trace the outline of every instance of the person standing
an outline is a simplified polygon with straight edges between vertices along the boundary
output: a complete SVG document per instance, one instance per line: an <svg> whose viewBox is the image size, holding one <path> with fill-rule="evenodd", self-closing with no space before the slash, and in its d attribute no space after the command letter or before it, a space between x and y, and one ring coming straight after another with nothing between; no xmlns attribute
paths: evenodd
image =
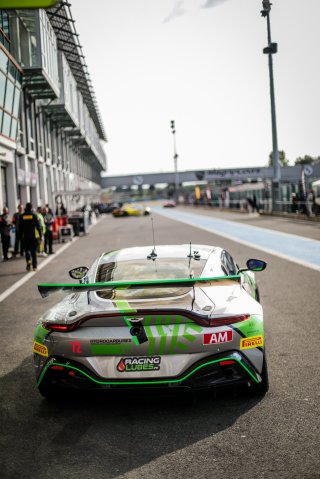
<svg viewBox="0 0 320 479"><path fill-rule="evenodd" d="M255 211L259 213L259 209L257 201L257 198L255 194L253 195L252 204L252 208L254 213Z"/></svg>
<svg viewBox="0 0 320 479"><path fill-rule="evenodd" d="M9 215L9 211L7 207L3 207L3 213L0 217L0 228L1 238L3 253L3 258L5 262L9 259L8 255L9 247L10 247L11 235L12 224Z"/></svg>
<svg viewBox="0 0 320 479"><path fill-rule="evenodd" d="M44 207L42 213L43 213L43 217L46 230L45 231L45 235L44 250L46 254L54 254L52 244L53 246L53 228L54 218L53 213L49 211L48 207Z"/></svg>
<svg viewBox="0 0 320 479"><path fill-rule="evenodd" d="M24 252L23 244L21 236L21 233L19 229L19 218L23 211L23 205L19 204L17 208L17 212L13 215L12 221L13 225L15 228L15 234L14 255L15 257L20 251L20 255L23 256L23 250Z"/></svg>
<svg viewBox="0 0 320 479"><path fill-rule="evenodd" d="M58 204L56 208L56 216L63 216L67 215L67 210L63 203L61 201L61 204Z"/></svg>
<svg viewBox="0 0 320 479"><path fill-rule="evenodd" d="M38 243L36 235L36 230L39 234L39 238L42 239L42 230L38 218L37 214L33 212L32 204L27 202L24 213L20 216L19 223L19 227L24 243L26 255L26 270L29 271L31 270L31 263L35 272L37 269L37 251Z"/></svg>
<svg viewBox="0 0 320 479"><path fill-rule="evenodd" d="M46 230L45 224L43 216L43 210L40 206L38 207L37 208L36 213L38 217L39 224L41 228L42 233L40 236L37 229L36 229L35 233L38 243L38 252L40 256L46 257L47 255L44 250L44 237Z"/></svg>

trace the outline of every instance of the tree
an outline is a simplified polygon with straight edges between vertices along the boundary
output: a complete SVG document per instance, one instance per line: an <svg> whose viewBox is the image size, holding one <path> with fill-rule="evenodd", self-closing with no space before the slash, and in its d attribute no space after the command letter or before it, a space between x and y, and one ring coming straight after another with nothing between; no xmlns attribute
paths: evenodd
<svg viewBox="0 0 320 479"><path fill-rule="evenodd" d="M286 157L285 152L284 150L280 150L279 153L279 161L281 166L289 166L289 161ZM269 160L268 165L269 167L272 166L273 153L272 151L269 155Z"/></svg>
<svg viewBox="0 0 320 479"><path fill-rule="evenodd" d="M298 157L295 161L295 165L313 164L316 161L320 159L320 157L313 157L309 155L305 155L304 157Z"/></svg>

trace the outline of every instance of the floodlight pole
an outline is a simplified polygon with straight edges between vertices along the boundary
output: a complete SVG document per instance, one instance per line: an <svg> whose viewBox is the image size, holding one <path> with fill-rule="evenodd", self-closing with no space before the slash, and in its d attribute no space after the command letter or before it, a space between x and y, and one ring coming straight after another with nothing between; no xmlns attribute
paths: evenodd
<svg viewBox="0 0 320 479"><path fill-rule="evenodd" d="M171 128L173 136L173 150L174 154L173 159L174 157L174 164L175 184L175 193L174 195L176 203L178 204L179 178L177 161L178 159L178 155L176 149L176 138L175 133L176 135L175 125L175 121L171 121Z"/></svg>
<svg viewBox="0 0 320 479"><path fill-rule="evenodd" d="M273 171L272 192L272 210L280 210L281 193L280 186L281 176L281 172L279 159L279 155L277 133L276 113L273 70L273 60L272 55L277 53L277 43L272 43L271 36L270 16L271 6L272 5L269 0L263 0L262 3L263 9L260 14L267 19L268 46L263 49L263 53L268 55L268 56L270 87L271 112L272 130L272 141L273 145L272 160Z"/></svg>

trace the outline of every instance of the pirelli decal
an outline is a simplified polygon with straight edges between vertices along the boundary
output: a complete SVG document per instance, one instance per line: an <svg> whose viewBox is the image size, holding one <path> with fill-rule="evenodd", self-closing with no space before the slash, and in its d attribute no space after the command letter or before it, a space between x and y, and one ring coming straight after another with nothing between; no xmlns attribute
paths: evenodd
<svg viewBox="0 0 320 479"><path fill-rule="evenodd" d="M39 342L34 342L33 347L33 352L42 356L48 357L48 348L42 344L38 343Z"/></svg>
<svg viewBox="0 0 320 479"><path fill-rule="evenodd" d="M240 350L243 350L253 348L261 347L264 345L263 336L259 335L260 336L254 336L240 339Z"/></svg>

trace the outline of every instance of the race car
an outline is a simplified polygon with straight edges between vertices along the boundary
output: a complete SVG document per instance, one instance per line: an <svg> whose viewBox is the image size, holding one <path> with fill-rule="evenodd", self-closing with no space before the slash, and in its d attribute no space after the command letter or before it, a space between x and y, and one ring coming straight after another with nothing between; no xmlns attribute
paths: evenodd
<svg viewBox="0 0 320 479"><path fill-rule="evenodd" d="M39 320L35 330L33 351L37 383L40 393L46 397L55 396L68 390L124 389L129 388L185 388L197 390L240 385L255 393L264 394L268 389L268 375L264 341L263 314L254 272L265 270L266 262L256 259L249 259L245 268L239 268L230 254L221 247L190 244L134 247L108 252L99 256L89 268L83 266L72 269L68 274L79 283L53 284L38 284L42 298L59 291L64 293L63 299L45 313Z"/></svg>
<svg viewBox="0 0 320 479"><path fill-rule="evenodd" d="M115 208L112 212L113 216L116 217L139 216L145 216L150 214L150 209L151 208L136 204L127 204L129 205L124 205L118 208Z"/></svg>
<svg viewBox="0 0 320 479"><path fill-rule="evenodd" d="M162 206L165 208L169 208L176 207L176 202L173 200L168 200L164 202Z"/></svg>

